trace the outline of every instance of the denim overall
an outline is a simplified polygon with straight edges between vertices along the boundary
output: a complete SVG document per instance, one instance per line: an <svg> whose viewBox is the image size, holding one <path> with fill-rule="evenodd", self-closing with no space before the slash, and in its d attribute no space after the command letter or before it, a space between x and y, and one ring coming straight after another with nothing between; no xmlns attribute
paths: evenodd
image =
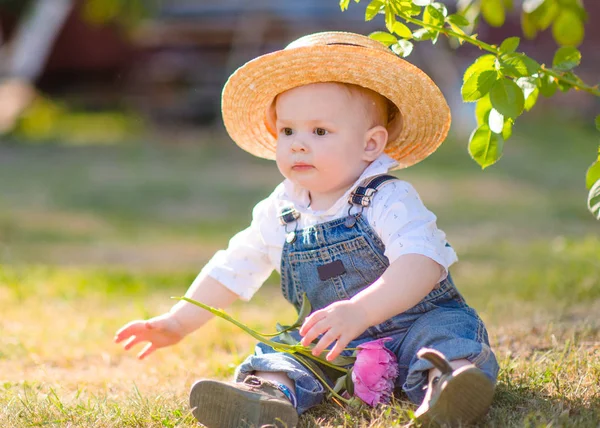
<svg viewBox="0 0 600 428"><path fill-rule="evenodd" d="M375 282L389 266L382 241L361 214L370 204L376 189L396 177L385 175L370 178L350 195L348 216L298 230L292 230L299 215L293 208L282 211L280 219L288 234L283 249L281 263L281 286L284 297L299 310L302 302L302 295L306 293L314 311L324 308L336 301L349 299ZM467 305L449 275L420 302L410 309L368 329L347 346L353 349L361 343L385 337L393 338L385 346L397 355L399 370L396 387L403 390L414 403L420 404L424 397L431 363L417 358L417 351L423 347L433 348L443 353L448 360L467 359L480 368L495 382L498 371L497 361L489 346L486 329L475 311ZM284 372L295 382L298 413L302 413L321 402L327 391L310 371L288 354L278 352L260 342L256 347L254 355L248 357L236 370L236 381L242 381L247 375L257 371Z"/></svg>

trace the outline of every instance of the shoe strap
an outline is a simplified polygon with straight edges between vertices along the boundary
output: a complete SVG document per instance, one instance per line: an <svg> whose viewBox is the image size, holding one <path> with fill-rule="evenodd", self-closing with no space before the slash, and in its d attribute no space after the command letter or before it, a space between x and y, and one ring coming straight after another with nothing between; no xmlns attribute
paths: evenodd
<svg viewBox="0 0 600 428"><path fill-rule="evenodd" d="M418 351L417 355L420 359L424 359L428 361L444 375L452 375L453 370L449 362L444 355L440 352L434 349L428 348L423 348Z"/></svg>

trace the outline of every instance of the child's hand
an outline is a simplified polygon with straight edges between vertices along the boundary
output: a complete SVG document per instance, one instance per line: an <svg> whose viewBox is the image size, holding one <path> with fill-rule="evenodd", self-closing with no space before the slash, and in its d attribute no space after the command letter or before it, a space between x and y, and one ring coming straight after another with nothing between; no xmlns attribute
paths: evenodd
<svg viewBox="0 0 600 428"><path fill-rule="evenodd" d="M331 344L336 341L335 345L327 355L326 359L331 362L340 354L350 341L354 339L364 332L368 326L365 323L366 317L362 314L358 304L348 300L335 302L323 309L316 311L306 318L299 332L302 337L301 344L306 347L321 334L324 334L312 351L313 355L318 356Z"/></svg>
<svg viewBox="0 0 600 428"><path fill-rule="evenodd" d="M117 331L114 339L117 344L127 339L123 349L127 350L139 343L144 342L148 342L147 344L137 356L141 360L159 348L170 346L175 344L182 340L185 335L179 322L169 313L168 313L146 320L138 320L130 322Z"/></svg>

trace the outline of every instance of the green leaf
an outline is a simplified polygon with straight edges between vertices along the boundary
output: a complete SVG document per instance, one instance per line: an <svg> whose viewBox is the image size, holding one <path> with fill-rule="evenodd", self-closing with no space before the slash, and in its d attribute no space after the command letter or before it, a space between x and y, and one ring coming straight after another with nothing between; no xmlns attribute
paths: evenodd
<svg viewBox="0 0 600 428"><path fill-rule="evenodd" d="M334 386L333 390L338 393L340 393L346 386L346 379L348 375L349 374L345 374L337 379Z"/></svg>
<svg viewBox="0 0 600 428"><path fill-rule="evenodd" d="M298 317L294 324L292 325L297 326L301 326L304 322L304 321L312 311L311 303L310 302L308 298L306 293L303 293L301 308L300 308Z"/></svg>
<svg viewBox="0 0 600 428"><path fill-rule="evenodd" d="M566 46L564 47L560 47L556 52L553 59L553 67L562 71L568 71L579 65L581 61L581 55L580 51L576 48L571 46Z"/></svg>
<svg viewBox="0 0 600 428"><path fill-rule="evenodd" d="M405 39L409 39L412 38L412 31L404 24L400 22L396 21L393 26L393 32L399 36Z"/></svg>
<svg viewBox="0 0 600 428"><path fill-rule="evenodd" d="M524 109L529 112L535 105L538 99L540 91L540 89L536 87L525 99Z"/></svg>
<svg viewBox="0 0 600 428"><path fill-rule="evenodd" d="M491 70L496 70L496 56L489 54L480 57L472 64L467 68L464 74L463 79L463 83L467 81L474 73L480 73L484 71Z"/></svg>
<svg viewBox="0 0 600 428"><path fill-rule="evenodd" d="M600 115L597 115L595 119L595 125L597 130L600 131Z"/></svg>
<svg viewBox="0 0 600 428"><path fill-rule="evenodd" d="M530 14L532 20L537 30L544 31L550 26L555 19L560 9L556 1L557 0L538 0L528 1L526 0L523 5L523 11Z"/></svg>
<svg viewBox="0 0 600 428"><path fill-rule="evenodd" d="M339 4L342 12L348 9L349 4L349 0L340 0Z"/></svg>
<svg viewBox="0 0 600 428"><path fill-rule="evenodd" d="M365 13L365 21L369 21L373 19L379 12L383 6L383 1L379 0L372 0L367 7Z"/></svg>
<svg viewBox="0 0 600 428"><path fill-rule="evenodd" d="M350 396L354 396L354 385L352 379L352 373L354 368L352 366L346 375L346 385L345 383L346 390Z"/></svg>
<svg viewBox="0 0 600 428"><path fill-rule="evenodd" d="M536 104L539 93L539 89L538 84L540 79L536 77L523 77L516 80L517 85L521 88L524 94L525 101L524 108L527 112Z"/></svg>
<svg viewBox="0 0 600 428"><path fill-rule="evenodd" d="M473 74L468 79L463 85L461 89L461 93L464 101L469 102L476 101L489 93L492 88L495 84L498 78L498 73L494 70L487 70L482 72Z"/></svg>
<svg viewBox="0 0 600 428"><path fill-rule="evenodd" d="M520 42L520 38L518 37L512 37L505 39L501 44L499 48L501 52L506 53L511 53L515 52L518 47Z"/></svg>
<svg viewBox="0 0 600 428"><path fill-rule="evenodd" d="M481 12L484 18L491 26L495 27L499 27L503 25L505 21L505 10L504 5L502 0L481 0Z"/></svg>
<svg viewBox="0 0 600 428"><path fill-rule="evenodd" d="M489 120L489 116L492 109L493 108L488 94L486 96L477 101L475 110L475 114L478 126L485 124L487 124Z"/></svg>
<svg viewBox="0 0 600 428"><path fill-rule="evenodd" d="M555 80L553 76L543 74L540 77L541 84L540 88L540 92L546 97L552 97L555 93L558 88L558 85Z"/></svg>
<svg viewBox="0 0 600 428"><path fill-rule="evenodd" d="M596 217L596 219L600 220L600 180L597 180L591 188L588 195L588 208L591 213Z"/></svg>
<svg viewBox="0 0 600 428"><path fill-rule="evenodd" d="M423 21L428 24L436 26L441 27L445 19L445 18L442 12L432 5L428 5L425 10L423 17Z"/></svg>
<svg viewBox="0 0 600 428"><path fill-rule="evenodd" d="M385 6L385 24L387 29L390 33L393 32L393 28L395 21L396 23L395 15L393 10L388 3Z"/></svg>
<svg viewBox="0 0 600 428"><path fill-rule="evenodd" d="M552 34L557 43L563 46L578 46L583 41L584 35L584 27L580 16L571 9L562 9L552 26Z"/></svg>
<svg viewBox="0 0 600 428"><path fill-rule="evenodd" d="M537 34L537 29L536 24L531 15L527 13L522 13L521 18L521 26L523 33L526 38L531 40L535 38Z"/></svg>
<svg viewBox="0 0 600 428"><path fill-rule="evenodd" d="M504 140L506 140L510 138L512 134L512 129L514 122L514 120L510 118L506 118L504 124L504 126L502 132L502 136Z"/></svg>
<svg viewBox="0 0 600 428"><path fill-rule="evenodd" d="M514 118L518 117L523 112L524 106L524 97L523 92L519 86L514 81L504 78L496 81L490 92L490 99L493 107L505 117Z"/></svg>
<svg viewBox="0 0 600 428"><path fill-rule="evenodd" d="M484 124L474 130L470 137L468 150L472 158L484 169L498 161L502 157L503 144L503 140L501 136L492 132L487 124Z"/></svg>
<svg viewBox="0 0 600 428"><path fill-rule="evenodd" d="M434 34L424 27L413 32L413 37L416 41L420 41L429 40L433 38Z"/></svg>
<svg viewBox="0 0 600 428"><path fill-rule="evenodd" d="M588 190L592 188L594 184L595 183L600 180L600 160L598 160L592 164L588 169L586 175L586 187Z"/></svg>
<svg viewBox="0 0 600 428"><path fill-rule="evenodd" d="M463 16L459 14L450 14L446 19L446 21L458 26L462 27L471 25L470 24L470 22Z"/></svg>
<svg viewBox="0 0 600 428"><path fill-rule="evenodd" d="M397 38L391 34L390 34L386 32L378 31L370 34L369 33L369 37L380 42L389 47L390 46L398 42Z"/></svg>
<svg viewBox="0 0 600 428"><path fill-rule="evenodd" d="M538 72L540 66L537 62L526 55L521 53L509 53L501 55L499 62L502 71L512 77L524 77L532 75Z"/></svg>
<svg viewBox="0 0 600 428"><path fill-rule="evenodd" d="M407 40L401 39L396 43L392 45L391 46L392 51L397 55L404 58L410 55L413 49L413 43Z"/></svg>

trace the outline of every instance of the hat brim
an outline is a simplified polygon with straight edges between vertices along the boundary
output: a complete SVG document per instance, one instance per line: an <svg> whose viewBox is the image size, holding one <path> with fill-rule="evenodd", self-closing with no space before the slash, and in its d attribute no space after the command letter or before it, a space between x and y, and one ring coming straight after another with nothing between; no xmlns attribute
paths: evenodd
<svg viewBox="0 0 600 428"><path fill-rule="evenodd" d="M275 160L276 137L275 131L270 129L267 112L277 95L295 87L322 82L343 82L362 86L375 91L386 97L398 107L401 123L397 135L387 143L385 152L399 163L398 169L416 164L434 152L445 139L449 130L451 120L449 108L441 91L423 71L389 51L358 46L336 44L301 47L278 51L258 57L236 70L227 81L222 94L222 113L225 126L230 136L241 148L258 157Z"/></svg>

